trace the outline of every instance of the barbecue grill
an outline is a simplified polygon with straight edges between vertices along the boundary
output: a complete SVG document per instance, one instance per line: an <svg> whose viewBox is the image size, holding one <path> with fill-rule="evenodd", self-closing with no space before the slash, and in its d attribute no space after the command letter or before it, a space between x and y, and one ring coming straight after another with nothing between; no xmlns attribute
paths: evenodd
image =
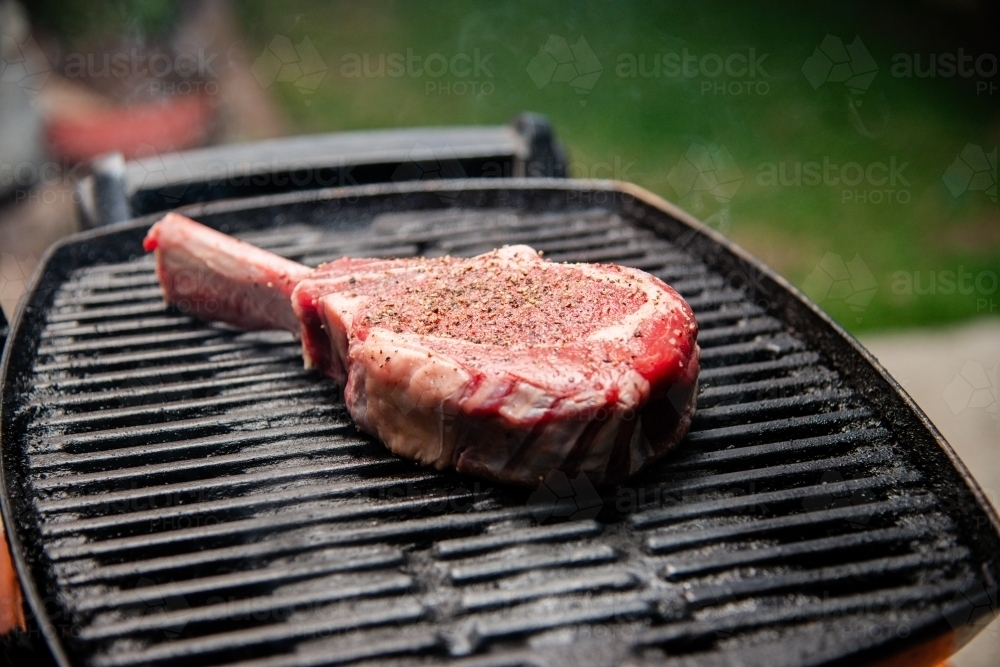
<svg viewBox="0 0 1000 667"><path fill-rule="evenodd" d="M190 205L180 210L196 220L308 265L342 256L475 255L506 243L529 243L554 261L611 262L643 269L669 282L692 305L699 323L702 367L698 410L690 433L675 452L619 489L594 488L585 477L550 477L534 489L513 488L413 466L354 428L333 383L302 369L299 346L287 333L238 331L192 319L163 305L151 258L140 244L157 213L67 239L48 251L14 320L3 360L1 423L3 517L32 616L59 665L421 665L834 665L906 656L909 665L945 657L975 634L996 612L1000 522L967 471L925 416L861 346L784 280L723 238L649 192L617 182L506 178L388 183L295 192Z"/></svg>

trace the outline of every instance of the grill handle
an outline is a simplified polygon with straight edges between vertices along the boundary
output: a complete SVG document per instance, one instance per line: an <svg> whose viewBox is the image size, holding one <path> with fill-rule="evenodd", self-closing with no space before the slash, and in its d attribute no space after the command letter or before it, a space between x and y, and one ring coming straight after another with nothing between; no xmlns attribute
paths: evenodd
<svg viewBox="0 0 1000 667"><path fill-rule="evenodd" d="M228 145L157 155L138 156L128 161L119 153L99 157L90 164L90 173L78 183L77 209L83 228L92 228L200 202L327 187L441 178L566 177L566 152L555 138L550 122L539 114L521 113L505 126L418 128L321 134Z"/></svg>
<svg viewBox="0 0 1000 667"><path fill-rule="evenodd" d="M126 163L121 153L111 153L94 159L90 166L90 174L78 184L77 208L83 228L90 228L119 222L131 218Z"/></svg>

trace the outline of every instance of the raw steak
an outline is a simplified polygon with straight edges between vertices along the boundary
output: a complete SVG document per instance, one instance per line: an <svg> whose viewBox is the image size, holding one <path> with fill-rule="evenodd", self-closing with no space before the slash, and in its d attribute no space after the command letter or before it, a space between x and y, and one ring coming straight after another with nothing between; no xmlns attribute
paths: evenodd
<svg viewBox="0 0 1000 667"><path fill-rule="evenodd" d="M380 438L394 453L440 469L450 468L504 482L535 483L553 470L586 474L593 483L618 483L673 447L685 434L694 411L698 365L697 326L690 308L668 285L643 271L612 265L552 263L527 246L508 246L474 258L363 259L345 258L310 269L171 213L151 228L144 248L156 251L158 273L167 302L193 315L249 329L285 328L301 336L306 366L322 370L342 385L348 410L360 428Z"/></svg>

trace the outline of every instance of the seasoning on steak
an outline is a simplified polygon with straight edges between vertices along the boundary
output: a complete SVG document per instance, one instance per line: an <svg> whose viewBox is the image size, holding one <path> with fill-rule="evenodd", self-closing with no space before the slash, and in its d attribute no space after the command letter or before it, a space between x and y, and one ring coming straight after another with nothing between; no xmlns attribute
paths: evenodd
<svg viewBox="0 0 1000 667"><path fill-rule="evenodd" d="M587 474L593 483L618 483L673 447L686 433L694 410L698 367L697 327L690 307L667 284L639 270L612 265L562 264L545 261L529 246L509 246L472 258L365 259L343 258L311 269L210 229L176 214L169 214L150 229L144 248L156 251L158 273L166 300L187 313L249 329L285 328L301 336L306 366L320 369L342 385L347 408L360 428L379 437L394 453L440 469L449 468L505 482L533 484L553 470Z"/></svg>

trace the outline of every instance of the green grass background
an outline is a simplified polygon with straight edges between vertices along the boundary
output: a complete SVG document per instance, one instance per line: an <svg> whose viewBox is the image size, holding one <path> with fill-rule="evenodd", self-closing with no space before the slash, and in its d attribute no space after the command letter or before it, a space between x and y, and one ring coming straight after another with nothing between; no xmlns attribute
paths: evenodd
<svg viewBox="0 0 1000 667"><path fill-rule="evenodd" d="M280 34L297 44L308 37L328 70L315 92L307 95L288 82L269 86L299 133L429 125L502 124L524 109L547 114L570 153L575 175L585 175L598 164L620 165L619 175L707 217L720 206L709 199L704 207L679 196L667 176L693 143L724 145L745 178L728 206L728 221L723 231L800 286L829 252L849 261L859 255L879 285L875 295L860 312L832 297L820 304L851 331L945 323L1000 312L1000 292L964 294L897 294L892 290L893 277L901 271L927 285L931 272L1000 273L1000 208L982 191L952 196L941 176L968 142L992 151L1000 140L1000 91L977 95L974 78L897 78L890 73L894 54L953 50L965 44L960 33L949 46L931 45L919 35L939 28L909 17L906 5L836 3L824 9L806 3L638 2L406 3L241 0L235 4L252 59ZM693 54L765 53L767 95L705 95L700 84L709 79L621 78L615 72L620 54L680 53L685 48ZM844 202L843 187L765 186L757 178L762 163L822 161L824 157L834 164L906 161L906 202ZM493 85L490 95L428 93L428 81L456 84L458 77L344 77L340 69L345 55L407 54L489 54L489 75L475 81ZM860 132L849 110L849 91L839 82L813 89L800 68L828 33L849 43L859 36L880 68L859 109L867 129ZM603 67L588 95L578 95L566 82L537 87L527 73L528 64L552 34L574 43L583 35ZM145 0L143 14L159 18L156 0ZM988 80L1000 89L1000 75Z"/></svg>
<svg viewBox="0 0 1000 667"><path fill-rule="evenodd" d="M953 197L941 177L967 142L991 149L997 145L999 92L979 96L970 80L899 78L891 76L893 54L921 52L903 37L892 38L844 5L825 11L800 5L702 2L664 3L434 3L433 8L417 3L345 5L317 2L243 3L241 17L255 49L262 49L275 34L287 35L295 44L308 36L329 68L316 93L307 96L288 83L272 87L301 132L426 125L502 123L522 109L546 113L568 148L578 176L597 164L620 165L622 176L671 200L680 198L666 176L692 143L725 145L745 178L731 201L725 232L800 286L828 252L849 260L859 254L877 281L879 290L860 313L838 299L825 298L821 305L851 330L933 324L964 319L1000 311L1000 293L901 295L892 289L893 276L903 270L926 286L932 272L1000 273L1000 213L983 191ZM621 78L616 71L619 56L679 53L686 47L693 54L766 53L767 95L705 95L700 84L707 78ZM761 163L820 161L826 156L833 163L910 162L903 172L909 183L906 203L844 202L843 187L771 186L757 183ZM428 77L344 77L341 72L344 54L356 54L405 53L409 48L416 54L490 53L492 94L444 95L427 89ZM800 68L827 33L849 42L859 35L880 68L859 109L868 129L861 133L851 119L846 86L833 82L813 90ZM604 69L588 95L579 95L565 82L537 88L527 73L528 64L552 33L573 44L583 35ZM711 202L695 214L708 215L717 205ZM461 80L449 74L435 81L454 83Z"/></svg>

